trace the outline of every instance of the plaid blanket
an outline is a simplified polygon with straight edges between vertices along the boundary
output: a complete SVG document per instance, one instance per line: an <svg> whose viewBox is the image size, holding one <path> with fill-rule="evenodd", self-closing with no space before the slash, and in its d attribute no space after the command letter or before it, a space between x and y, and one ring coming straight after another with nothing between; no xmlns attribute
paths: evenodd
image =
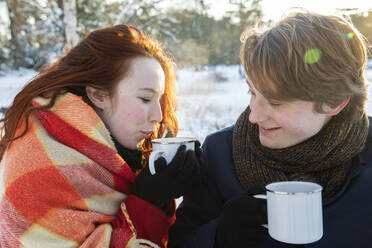
<svg viewBox="0 0 372 248"><path fill-rule="evenodd" d="M108 130L92 108L83 102L81 98L70 93L58 97L55 105L52 109L34 112L29 119L30 127L25 136L14 141L7 150L0 164L0 248L31 247L43 248L64 247L154 247L163 246L171 220L161 211L154 206L130 194L130 187L136 176L116 151ZM33 100L32 105L39 106L47 104L49 100L39 97ZM119 226L111 224L117 213L121 217ZM23 131L21 126L18 131Z"/></svg>

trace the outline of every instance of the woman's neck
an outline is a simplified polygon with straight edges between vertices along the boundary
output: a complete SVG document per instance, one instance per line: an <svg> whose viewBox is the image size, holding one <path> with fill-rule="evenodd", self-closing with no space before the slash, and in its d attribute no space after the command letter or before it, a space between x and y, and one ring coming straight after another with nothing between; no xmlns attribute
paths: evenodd
<svg viewBox="0 0 372 248"><path fill-rule="evenodd" d="M137 172L138 170L142 169L143 165L142 160L142 151L138 149L131 149L127 148L122 145L113 137L112 137L116 148L118 152L118 153L126 162L132 170L133 172Z"/></svg>

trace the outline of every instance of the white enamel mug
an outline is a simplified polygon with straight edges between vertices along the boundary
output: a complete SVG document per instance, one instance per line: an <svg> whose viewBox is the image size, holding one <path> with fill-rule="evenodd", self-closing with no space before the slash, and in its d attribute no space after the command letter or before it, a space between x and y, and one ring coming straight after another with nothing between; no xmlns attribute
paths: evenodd
<svg viewBox="0 0 372 248"><path fill-rule="evenodd" d="M268 227L269 235L276 240L287 243L296 244L305 244L312 243L319 240L323 234L322 201L321 192L323 187L315 183L295 181L284 181L268 184L266 187L266 195L255 195L256 198L267 199Z"/></svg>
<svg viewBox="0 0 372 248"><path fill-rule="evenodd" d="M156 174L154 163L154 161L160 157L161 156L165 158L168 164L170 163L176 153L180 145L186 145L186 149L190 150L194 150L195 146L195 142L196 140L195 138L181 137L172 137L170 138L165 138L155 139L151 141L152 143L152 148L153 150L150 156L149 161L149 168L150 172L152 175Z"/></svg>

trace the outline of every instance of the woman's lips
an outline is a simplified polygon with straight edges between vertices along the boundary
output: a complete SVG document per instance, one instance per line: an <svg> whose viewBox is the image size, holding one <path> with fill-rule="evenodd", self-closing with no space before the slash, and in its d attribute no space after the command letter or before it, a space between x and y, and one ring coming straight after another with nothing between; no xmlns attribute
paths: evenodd
<svg viewBox="0 0 372 248"><path fill-rule="evenodd" d="M146 138L150 137L153 133L153 131L141 131L141 132Z"/></svg>

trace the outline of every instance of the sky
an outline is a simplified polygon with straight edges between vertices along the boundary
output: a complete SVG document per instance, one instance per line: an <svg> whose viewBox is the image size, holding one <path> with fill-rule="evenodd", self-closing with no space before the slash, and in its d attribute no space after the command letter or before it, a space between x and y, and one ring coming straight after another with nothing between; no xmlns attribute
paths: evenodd
<svg viewBox="0 0 372 248"><path fill-rule="evenodd" d="M312 11L318 12L324 14L336 13L336 8L358 8L366 12L368 9L372 9L372 0L262 0L261 5L263 12L265 21L270 19L275 21L279 20L284 11L292 7L302 7ZM210 14L218 17L222 16L225 11L231 9L228 5L229 0L207 0L211 7Z"/></svg>

